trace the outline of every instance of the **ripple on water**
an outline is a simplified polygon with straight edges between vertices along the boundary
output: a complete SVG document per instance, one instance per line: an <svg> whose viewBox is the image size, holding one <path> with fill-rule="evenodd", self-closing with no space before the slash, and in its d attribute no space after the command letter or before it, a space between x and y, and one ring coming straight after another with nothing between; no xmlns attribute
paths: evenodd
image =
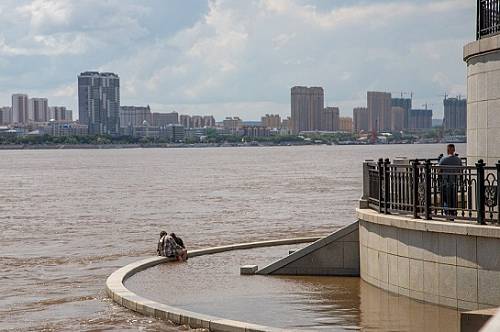
<svg viewBox="0 0 500 332"><path fill-rule="evenodd" d="M1 151L2 187L0 194L0 278L0 319L2 329L14 328L22 330L97 330L113 329L120 330L177 330L161 322L144 320L127 310L106 302L103 290L106 278L118 267L153 254L158 231L162 228L180 234L192 248L276 238L320 235L353 220L354 212L361 190L361 160L405 155L419 158L438 155L443 147L436 145L405 146L340 147L335 146L257 148L86 150ZM44 300L69 299L63 304L46 304ZM36 307L40 308L35 315L22 309ZM85 296L96 300L77 301ZM463 144L458 150L466 151Z"/></svg>

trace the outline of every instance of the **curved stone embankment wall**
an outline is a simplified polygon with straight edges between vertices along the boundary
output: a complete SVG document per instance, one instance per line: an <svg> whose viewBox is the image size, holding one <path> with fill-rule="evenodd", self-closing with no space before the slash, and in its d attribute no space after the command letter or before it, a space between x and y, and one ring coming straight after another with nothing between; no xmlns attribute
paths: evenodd
<svg viewBox="0 0 500 332"><path fill-rule="evenodd" d="M464 59L467 63L467 151L468 161L471 165L481 159L490 165L494 165L500 158L500 135L498 134L500 130L500 34L469 43L464 48Z"/></svg>
<svg viewBox="0 0 500 332"><path fill-rule="evenodd" d="M153 301L144 298L127 289L124 284L126 279L139 272L156 265L169 262L169 259L162 257L152 257L128 265L116 271L107 278L106 285L106 290L109 297L115 302L129 309L140 313L144 315L170 321L179 325L187 325L193 328L203 328L212 331L236 332L265 331L275 332L290 331L289 329L286 330L231 320L197 313L177 308ZM212 248L190 251L188 256L191 258L204 255L214 254L227 251L248 249L314 242L320 238L315 237L313 238L302 238L256 242L216 247Z"/></svg>
<svg viewBox="0 0 500 332"><path fill-rule="evenodd" d="M384 215L368 209L358 209L360 245L360 264L362 279L371 284L388 291L423 301L460 309L473 310L500 306L500 227L412 219L394 215Z"/></svg>

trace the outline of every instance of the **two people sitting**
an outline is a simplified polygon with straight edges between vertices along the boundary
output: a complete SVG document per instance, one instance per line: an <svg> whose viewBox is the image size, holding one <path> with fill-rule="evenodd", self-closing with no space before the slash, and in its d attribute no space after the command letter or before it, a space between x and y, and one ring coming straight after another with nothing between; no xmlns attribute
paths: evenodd
<svg viewBox="0 0 500 332"><path fill-rule="evenodd" d="M161 256L169 258L174 258L182 262L188 259L187 249L186 249L182 239L179 236L178 238L174 232L169 234L165 231L160 231L160 238L157 245L157 252L158 256Z"/></svg>

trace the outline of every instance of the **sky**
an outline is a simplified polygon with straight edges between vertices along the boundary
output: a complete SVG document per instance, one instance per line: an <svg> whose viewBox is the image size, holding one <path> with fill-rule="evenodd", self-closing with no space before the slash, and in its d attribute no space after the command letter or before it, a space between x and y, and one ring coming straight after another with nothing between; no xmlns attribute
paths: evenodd
<svg viewBox="0 0 500 332"><path fill-rule="evenodd" d="M150 105L153 111L192 114L213 114L219 122L226 116L239 116L246 120L257 120L266 113L290 115L290 88L295 85L322 86L325 91L325 106L338 106L344 116L351 116L353 107L366 106L366 91L388 91L399 97L402 92L414 94L413 108L432 107L437 118L442 117L442 94L466 96L466 66L462 59L462 46L475 39L475 2L470 0L416 0L408 1L370 0L134 0L0 0L0 106L9 105L11 93L27 93L33 97L47 97L51 106L68 106L77 114L77 74L83 71L93 70L116 72L120 77L122 105Z"/></svg>

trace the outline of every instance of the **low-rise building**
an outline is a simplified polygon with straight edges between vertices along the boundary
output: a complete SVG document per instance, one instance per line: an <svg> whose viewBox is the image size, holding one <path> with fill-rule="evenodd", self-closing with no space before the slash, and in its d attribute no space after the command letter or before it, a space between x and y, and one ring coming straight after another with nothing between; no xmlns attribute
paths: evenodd
<svg viewBox="0 0 500 332"><path fill-rule="evenodd" d="M183 142L185 139L185 127L181 125L176 124L172 124L165 127L165 131L166 137L169 141L174 142Z"/></svg>
<svg viewBox="0 0 500 332"><path fill-rule="evenodd" d="M271 132L270 128L262 126L245 126L242 128L243 132L243 136L248 137L267 137L271 136Z"/></svg>
<svg viewBox="0 0 500 332"><path fill-rule="evenodd" d="M58 137L63 136L83 136L88 135L88 126L75 122L59 122L52 120L45 126L39 128L40 134L45 134Z"/></svg>
<svg viewBox="0 0 500 332"><path fill-rule="evenodd" d="M203 138L207 136L208 132L208 130L205 126L205 128L190 128L185 130L185 137L191 139L199 141L202 141Z"/></svg>

